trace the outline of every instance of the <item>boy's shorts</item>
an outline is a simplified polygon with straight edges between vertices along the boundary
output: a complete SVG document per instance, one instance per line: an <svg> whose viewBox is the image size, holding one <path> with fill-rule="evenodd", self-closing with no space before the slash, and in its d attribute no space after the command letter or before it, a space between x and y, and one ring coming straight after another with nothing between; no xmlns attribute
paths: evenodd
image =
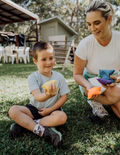
<svg viewBox="0 0 120 155"><path fill-rule="evenodd" d="M30 104L26 104L25 108L26 106L31 112L34 117L34 119L40 119L44 117L45 116L40 115L38 112L39 110L37 108ZM59 110L61 111L61 108L58 108L60 109L56 109ZM51 114L50 112L49 116ZM55 111L56 111L56 110L55 109Z"/></svg>

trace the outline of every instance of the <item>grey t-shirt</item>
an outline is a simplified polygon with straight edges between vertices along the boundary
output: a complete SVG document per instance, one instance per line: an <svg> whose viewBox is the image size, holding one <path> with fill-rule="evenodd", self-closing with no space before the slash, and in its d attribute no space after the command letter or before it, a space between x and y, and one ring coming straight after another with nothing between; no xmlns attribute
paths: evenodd
<svg viewBox="0 0 120 155"><path fill-rule="evenodd" d="M59 97L69 93L70 91L68 87L64 77L61 73L53 71L52 70L52 75L51 77L47 77L43 75L38 71L37 71L33 73L28 76L28 82L30 94L33 90L38 89L40 89L41 93L44 93L44 89L41 86L45 83L51 80L56 80L57 82L56 84L58 88L58 94L57 94L49 99L43 102L40 102L36 101L32 94L31 93L30 104L31 104L37 108L39 111L42 108L48 108L53 106L59 98Z"/></svg>

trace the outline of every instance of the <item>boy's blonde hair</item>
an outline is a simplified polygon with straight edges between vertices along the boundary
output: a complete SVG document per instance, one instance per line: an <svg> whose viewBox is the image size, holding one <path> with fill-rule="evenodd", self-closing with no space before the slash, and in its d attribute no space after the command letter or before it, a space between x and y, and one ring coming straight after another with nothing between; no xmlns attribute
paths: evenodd
<svg viewBox="0 0 120 155"><path fill-rule="evenodd" d="M48 43L43 41L42 41L35 43L32 50L33 56L33 57L36 61L38 58L38 54L37 53L42 51L43 50L52 49L53 53L54 53L53 47Z"/></svg>

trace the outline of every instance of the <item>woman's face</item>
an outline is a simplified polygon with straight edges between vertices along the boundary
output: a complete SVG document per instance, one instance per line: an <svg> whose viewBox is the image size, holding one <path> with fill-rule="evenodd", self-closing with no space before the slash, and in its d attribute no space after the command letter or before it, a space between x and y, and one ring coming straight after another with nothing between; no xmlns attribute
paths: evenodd
<svg viewBox="0 0 120 155"><path fill-rule="evenodd" d="M90 31L94 36L97 40L106 39L110 32L109 25L111 22L112 16L108 16L110 17L106 20L103 16L102 18L101 11L91 11L93 12L88 12L87 15L86 19L88 26L88 28Z"/></svg>

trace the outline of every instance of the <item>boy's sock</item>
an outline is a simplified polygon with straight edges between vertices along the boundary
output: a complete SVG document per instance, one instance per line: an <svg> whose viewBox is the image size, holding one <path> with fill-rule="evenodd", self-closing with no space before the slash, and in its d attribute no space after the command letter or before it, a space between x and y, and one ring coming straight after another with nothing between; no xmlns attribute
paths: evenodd
<svg viewBox="0 0 120 155"><path fill-rule="evenodd" d="M34 120L38 125L40 121L40 120L41 119L38 119Z"/></svg>
<svg viewBox="0 0 120 155"><path fill-rule="evenodd" d="M60 147L62 144L62 134L59 132L53 127L44 127L39 124L40 120L41 119L35 120L33 120L37 123L33 131L34 133L42 137L43 135L44 140L48 142L51 142L52 143L54 147Z"/></svg>
<svg viewBox="0 0 120 155"><path fill-rule="evenodd" d="M39 124L36 124L36 125L33 131L34 133L42 137L44 132L45 128Z"/></svg>
<svg viewBox="0 0 120 155"><path fill-rule="evenodd" d="M42 137L43 135L44 140L48 142L51 142L52 143L54 147L60 147L62 144L62 134L55 129L56 128L50 127L44 127L39 124L40 119L38 120L33 120L37 123L33 131L34 133Z"/></svg>

